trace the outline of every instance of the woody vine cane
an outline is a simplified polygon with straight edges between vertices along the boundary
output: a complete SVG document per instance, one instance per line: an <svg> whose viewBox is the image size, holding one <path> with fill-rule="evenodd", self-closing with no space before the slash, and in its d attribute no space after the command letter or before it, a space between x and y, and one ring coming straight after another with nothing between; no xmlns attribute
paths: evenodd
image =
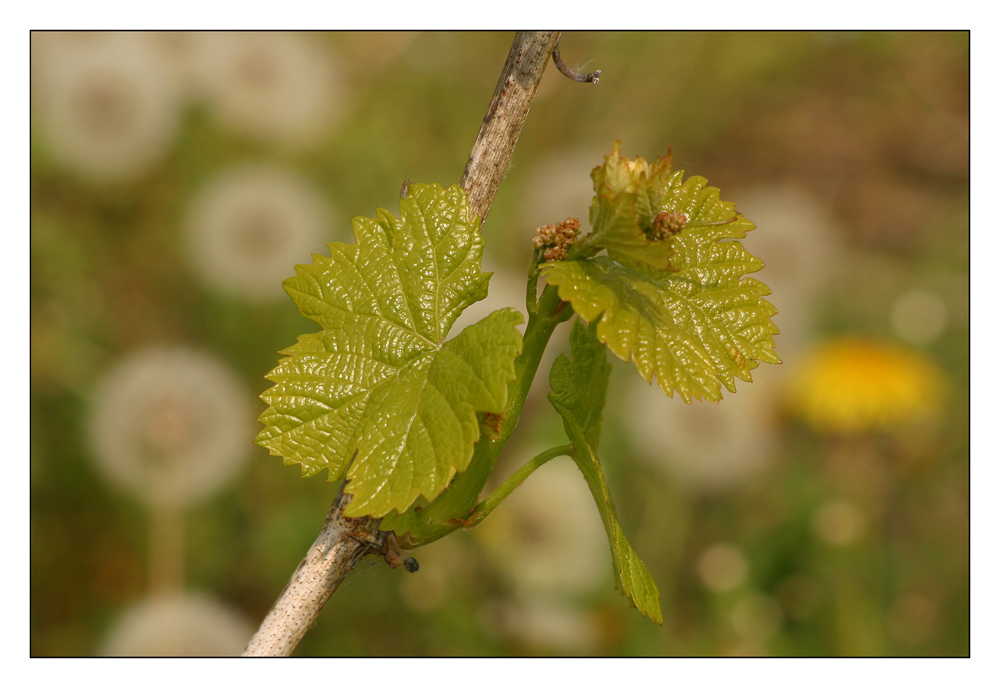
<svg viewBox="0 0 1000 688"><path fill-rule="evenodd" d="M391 566L398 567L405 559L390 532L379 530L380 519L367 517L349 518L342 513L352 498L342 488L331 508L322 530L245 650L243 656L290 656L329 598L362 557L371 553L383 554ZM558 43L560 32L518 32L515 37L460 183L461 187L468 193L471 212L485 222L500 183L508 168L515 145L548 60Z"/></svg>

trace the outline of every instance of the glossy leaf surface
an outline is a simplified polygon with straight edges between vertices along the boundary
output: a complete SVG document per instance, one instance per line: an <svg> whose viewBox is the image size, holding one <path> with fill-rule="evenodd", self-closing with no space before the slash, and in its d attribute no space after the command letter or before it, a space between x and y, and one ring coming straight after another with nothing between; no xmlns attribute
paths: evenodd
<svg viewBox="0 0 1000 688"><path fill-rule="evenodd" d="M578 318L571 333L572 361L561 355L554 363L550 375L551 392L548 399L563 419L565 431L574 445L573 457L585 478L597 505L609 539L617 579L625 593L640 612L655 622L662 624L662 613L659 602L660 595L650 573L627 540L620 526L606 480L596 454L600 435L600 427L610 369L604 345L596 338L594 325L586 328Z"/></svg>
<svg viewBox="0 0 1000 688"><path fill-rule="evenodd" d="M506 402L507 384L514 376L514 360L521 350L521 338L515 327L523 317L511 309L498 310L445 343L449 329L463 309L486 296L490 275L481 271L482 241L476 219L470 217L465 193L458 187L413 184L402 203L400 220L380 208L376 219L355 218L353 226L357 244L330 243L331 257L316 255L312 264L296 266L296 276L285 281L284 286L303 314L324 327L321 332L305 335L281 354L287 355L267 377L276 385L260 396L270 405L259 420L266 426L255 441L289 464L300 463L304 477L329 469L328 480L349 479L345 491L355 496L345 515L381 517L394 509L402 513L420 495L433 500L469 462L479 432L476 411L500 413Z"/></svg>
<svg viewBox="0 0 1000 688"><path fill-rule="evenodd" d="M628 188L629 174L640 176L634 187L646 190L636 196L636 226L655 212L685 213L688 223L671 241L670 269L662 270L632 259L632 255L615 248L614 242L607 242L608 256L548 263L542 267L546 281L558 287L560 298L571 303L575 311L589 322L601 317L596 334L618 358L633 362L644 379L651 382L654 375L663 391L671 397L676 390L687 403L695 399L721 400L721 385L735 393L735 378L751 381L750 371L761 362L781 363L773 350L777 328L770 320L777 310L762 298L771 293L765 284L744 276L763 268L762 261L748 253L738 241L721 241L742 238L755 226L736 212L732 203L720 201L718 192L698 176L682 181L683 172L665 173L661 167L617 162L594 171L595 180L611 188ZM654 180L663 187L653 191L647 181ZM593 207L605 205L598 196Z"/></svg>

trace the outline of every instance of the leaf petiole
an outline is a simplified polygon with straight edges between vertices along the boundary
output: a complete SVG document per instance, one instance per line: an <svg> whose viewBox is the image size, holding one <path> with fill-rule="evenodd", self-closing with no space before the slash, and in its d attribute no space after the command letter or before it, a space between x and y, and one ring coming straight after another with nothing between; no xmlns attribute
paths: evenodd
<svg viewBox="0 0 1000 688"><path fill-rule="evenodd" d="M535 248L530 261L528 271L528 277L526 289L526 306L529 316L536 316L538 312L538 293L537 288L539 273L539 264L542 252L541 249Z"/></svg>
<svg viewBox="0 0 1000 688"><path fill-rule="evenodd" d="M560 456L570 456L573 451L573 444L551 448L539 454L527 462L510 476L485 499L479 503L469 517L460 521L464 527L475 527L484 519L526 479L531 473L550 460Z"/></svg>

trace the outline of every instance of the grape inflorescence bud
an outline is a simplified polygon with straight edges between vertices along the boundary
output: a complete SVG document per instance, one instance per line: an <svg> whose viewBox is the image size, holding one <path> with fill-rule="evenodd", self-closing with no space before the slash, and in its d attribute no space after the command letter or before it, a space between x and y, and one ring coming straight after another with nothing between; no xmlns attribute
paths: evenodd
<svg viewBox="0 0 1000 688"><path fill-rule="evenodd" d="M689 217L685 213L664 211L657 214L648 233L649 238L655 241L659 241L671 236L675 236L681 232L689 221Z"/></svg>
<svg viewBox="0 0 1000 688"><path fill-rule="evenodd" d="M559 261L565 259L567 255L567 248L580 238L580 220L569 216L567 219L554 225L545 225L538 228L535 233L532 243L535 248L543 251L542 257L547 262Z"/></svg>

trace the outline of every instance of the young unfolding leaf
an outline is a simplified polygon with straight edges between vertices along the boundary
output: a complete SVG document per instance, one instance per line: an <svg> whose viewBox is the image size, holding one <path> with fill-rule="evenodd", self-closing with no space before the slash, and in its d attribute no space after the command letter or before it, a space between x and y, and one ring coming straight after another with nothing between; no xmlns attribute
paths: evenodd
<svg viewBox="0 0 1000 688"><path fill-rule="evenodd" d="M521 338L515 327L523 317L511 309L498 310L445 343L450 327L463 309L486 296L490 275L481 271L482 243L477 218L470 217L466 195L458 186L412 184L402 202L400 219L379 208L376 219L356 218L353 223L356 244L329 243L331 257L314 255L312 265L300 265L284 286L303 314L323 326L322 332L301 336L267 378L277 384L260 396L270 405L259 420L266 425L255 441L288 464L301 463L303 477L329 469L328 480L349 479L346 491L354 497L345 515L382 517L393 509L403 513L420 494L432 500L468 465L479 433L476 411L500 413L506 402L508 382L514 378L514 361L521 349Z"/></svg>
<svg viewBox="0 0 1000 688"><path fill-rule="evenodd" d="M722 386L735 393L734 377L751 382L750 371L761 362L781 363L773 351L776 327L769 319L778 311L762 298L771 292L763 283L743 276L761 269L764 263L747 252L738 241L719 241L742 238L755 226L736 212L732 203L720 201L718 191L699 176L681 182L683 171L669 173L669 162L621 161L617 146L603 168L594 171L596 195L591 213L592 219L606 214L601 188L626 189L618 195L635 194L633 218L636 228L663 212L673 221L681 217L683 230L658 242L670 244L669 269L657 269L656 260L645 260L612 239L619 235L609 230L594 233L589 242L608 249L608 256L545 264L542 273L550 284L558 286L560 298L571 303L575 311L590 323L601 316L596 335L620 359L633 361L643 378L651 382L654 374L662 390L671 397L676 390L688 404L696 397L718 402Z"/></svg>
<svg viewBox="0 0 1000 688"><path fill-rule="evenodd" d="M673 252L672 237L656 240L650 235L656 219L673 187L680 183L680 174L671 172L670 157L657 159L651 165L641 158L633 160L620 157L620 142L616 141L613 151L605 160L605 164L594 169L591 175L596 195L590 209L590 222L594 231L588 241L592 246L605 248L613 259L637 262L659 269L670 269Z"/></svg>
<svg viewBox="0 0 1000 688"><path fill-rule="evenodd" d="M662 624L662 613L659 603L659 592L649 572L627 540L618 522L615 508L602 470L596 455L610 367L606 358L605 348L595 336L593 323L588 329L578 318L571 333L572 362L562 355L554 362L550 375L551 392L548 398L562 418L567 435L573 443L573 457L585 478L597 505L609 539L616 573L624 591L639 611L655 622Z"/></svg>

